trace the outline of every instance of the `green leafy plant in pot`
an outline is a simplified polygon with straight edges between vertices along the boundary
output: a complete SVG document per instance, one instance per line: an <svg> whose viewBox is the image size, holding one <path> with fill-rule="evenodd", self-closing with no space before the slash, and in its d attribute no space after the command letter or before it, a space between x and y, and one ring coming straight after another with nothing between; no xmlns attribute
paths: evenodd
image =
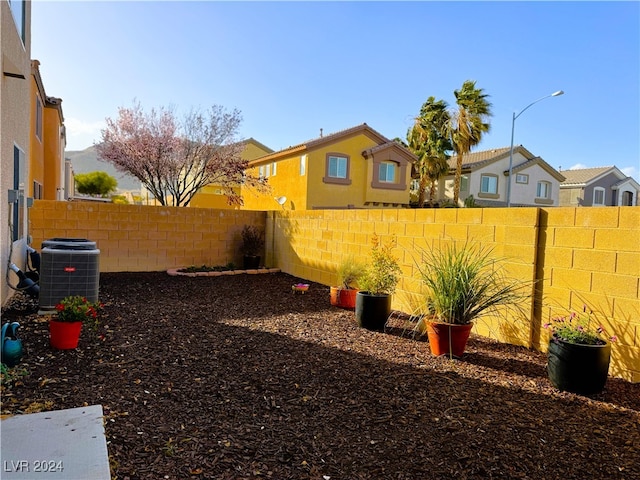
<svg viewBox="0 0 640 480"><path fill-rule="evenodd" d="M261 254L264 246L265 238L264 230L256 226L249 225L245 225L242 230L241 235L242 239L241 248L241 252L243 255L244 269L256 269L260 267Z"/></svg>
<svg viewBox="0 0 640 480"><path fill-rule="evenodd" d="M370 255L370 260L358 282L361 289L356 296L355 314L358 325L371 330L383 330L391 311L391 300L401 276L401 270L397 260L392 251L398 245L395 237L385 245L378 236L374 235L372 239L372 247Z"/></svg>
<svg viewBox="0 0 640 480"><path fill-rule="evenodd" d="M468 242L462 244L450 243L439 249L433 248L419 249L420 257L416 264L423 284L426 290L425 298L424 313L419 324L425 328L428 334L431 352L435 355L447 355L458 358L463 355L474 321L484 315L494 313L501 307L521 308L522 301L531 295L530 283L507 277L501 259L493 257L493 249Z"/></svg>
<svg viewBox="0 0 640 480"><path fill-rule="evenodd" d="M356 295L358 291L359 280L363 275L365 271L365 264L357 260L353 256L349 256L338 265L337 274L339 281L339 285L330 287L330 291L331 305L352 309L355 308Z"/></svg>
<svg viewBox="0 0 640 480"><path fill-rule="evenodd" d="M618 339L614 336L607 336L603 326L593 318L593 312L589 311L585 305L582 313L572 312L568 315L556 317L542 326L551 332L548 347L548 356L547 371L549 379L553 386L561 390L586 395L600 393L604 388L608 374L611 352L611 343Z"/></svg>
<svg viewBox="0 0 640 480"><path fill-rule="evenodd" d="M80 295L71 295L63 298L56 306L56 314L50 318L49 324L50 336L50 343L53 348L60 349L74 349L77 347L82 327L85 323L94 332L96 331L99 323L99 313L102 308L102 304L98 302L91 302L87 298Z"/></svg>

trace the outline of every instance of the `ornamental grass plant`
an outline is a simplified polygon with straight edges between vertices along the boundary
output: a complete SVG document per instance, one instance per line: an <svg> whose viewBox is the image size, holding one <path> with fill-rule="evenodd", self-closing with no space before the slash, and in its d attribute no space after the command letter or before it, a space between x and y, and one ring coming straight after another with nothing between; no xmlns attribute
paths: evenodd
<svg viewBox="0 0 640 480"><path fill-rule="evenodd" d="M503 306L519 308L522 301L531 295L531 283L508 277L504 269L503 260L494 256L492 248L469 242L462 244L450 243L441 248L430 247L418 250L420 257L416 264L422 282L426 289L424 310L430 321L452 324L468 324L483 315L495 312L498 308Z"/></svg>
<svg viewBox="0 0 640 480"><path fill-rule="evenodd" d="M359 279L361 279L366 269L366 265L360 261L356 260L353 256L349 256L338 265L337 272L340 288L345 290L357 288Z"/></svg>

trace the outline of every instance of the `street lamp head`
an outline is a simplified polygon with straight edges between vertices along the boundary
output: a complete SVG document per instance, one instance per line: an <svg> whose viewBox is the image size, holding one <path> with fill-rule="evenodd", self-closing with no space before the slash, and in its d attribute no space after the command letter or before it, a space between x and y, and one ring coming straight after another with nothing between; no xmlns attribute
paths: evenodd
<svg viewBox="0 0 640 480"><path fill-rule="evenodd" d="M550 95L554 97L556 96L559 96L564 94L564 91L562 90L560 90L555 92L554 93Z"/></svg>

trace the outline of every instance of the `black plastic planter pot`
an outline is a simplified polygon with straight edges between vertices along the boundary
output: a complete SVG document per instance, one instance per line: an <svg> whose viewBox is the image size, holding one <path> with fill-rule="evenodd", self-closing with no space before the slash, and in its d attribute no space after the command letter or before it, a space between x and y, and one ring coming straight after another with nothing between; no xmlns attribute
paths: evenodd
<svg viewBox="0 0 640 480"><path fill-rule="evenodd" d="M248 255L244 255L243 260L243 265L245 270L254 269L258 269L260 265L261 256Z"/></svg>
<svg viewBox="0 0 640 480"><path fill-rule="evenodd" d="M554 387L564 391L586 395L599 393L603 390L607 379L611 350L611 345L608 341L603 345L583 345L565 342L559 339L552 338L549 343L547 369L549 378Z"/></svg>
<svg viewBox="0 0 640 480"><path fill-rule="evenodd" d="M356 296L355 314L357 322L359 326L370 330L383 331L391 312L391 295L374 295L367 292L359 291Z"/></svg>

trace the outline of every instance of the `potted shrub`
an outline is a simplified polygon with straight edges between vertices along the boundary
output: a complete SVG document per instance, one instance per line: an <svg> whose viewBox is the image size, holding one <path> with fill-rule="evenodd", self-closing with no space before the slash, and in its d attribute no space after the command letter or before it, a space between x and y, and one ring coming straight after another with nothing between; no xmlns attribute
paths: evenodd
<svg viewBox="0 0 640 480"><path fill-rule="evenodd" d="M244 269L257 269L260 265L261 255L264 245L265 238L264 231L257 226L245 225L242 230L241 234L242 240L241 247L241 251L243 255Z"/></svg>
<svg viewBox="0 0 640 480"><path fill-rule="evenodd" d="M77 347L83 323L88 323L93 330L97 329L98 313L102 306L99 302L88 302L87 298L79 295L72 295L64 298L61 302L56 305L56 314L50 318L49 324L50 336L50 343L53 348L60 349L74 349Z"/></svg>
<svg viewBox="0 0 640 480"><path fill-rule="evenodd" d="M573 312L567 316L553 318L550 323L546 323L544 327L550 330L551 334L548 347L548 359L547 370L548 376L553 386L561 390L586 395L600 393L604 388L607 378L609 367L611 351L611 342L617 341L615 336L607 338L603 327L592 320L591 312L587 313L585 305L582 316Z"/></svg>
<svg viewBox="0 0 640 480"><path fill-rule="evenodd" d="M374 235L372 241L371 258L358 282L361 289L356 295L355 315L359 326L372 330L383 330L391 311L391 299L400 278L401 272L398 262L392 251L396 244L395 238L387 244L382 243L378 236Z"/></svg>
<svg viewBox="0 0 640 480"><path fill-rule="evenodd" d="M350 256L341 262L338 266L337 273L339 281L339 285L330 287L331 305L353 309L355 306L356 295L358 291L358 281L362 276L365 270L365 265L361 262L357 261L354 257Z"/></svg>
<svg viewBox="0 0 640 480"><path fill-rule="evenodd" d="M526 289L528 283L506 277L499 259L493 258L492 249L467 242L462 245L450 244L441 249L430 248L420 250L421 257L416 266L426 290L424 310L426 312L420 322L427 330L431 352L435 355L447 355L458 358L463 355L470 332L476 319L484 315L495 312L499 307L517 307L529 294Z"/></svg>

